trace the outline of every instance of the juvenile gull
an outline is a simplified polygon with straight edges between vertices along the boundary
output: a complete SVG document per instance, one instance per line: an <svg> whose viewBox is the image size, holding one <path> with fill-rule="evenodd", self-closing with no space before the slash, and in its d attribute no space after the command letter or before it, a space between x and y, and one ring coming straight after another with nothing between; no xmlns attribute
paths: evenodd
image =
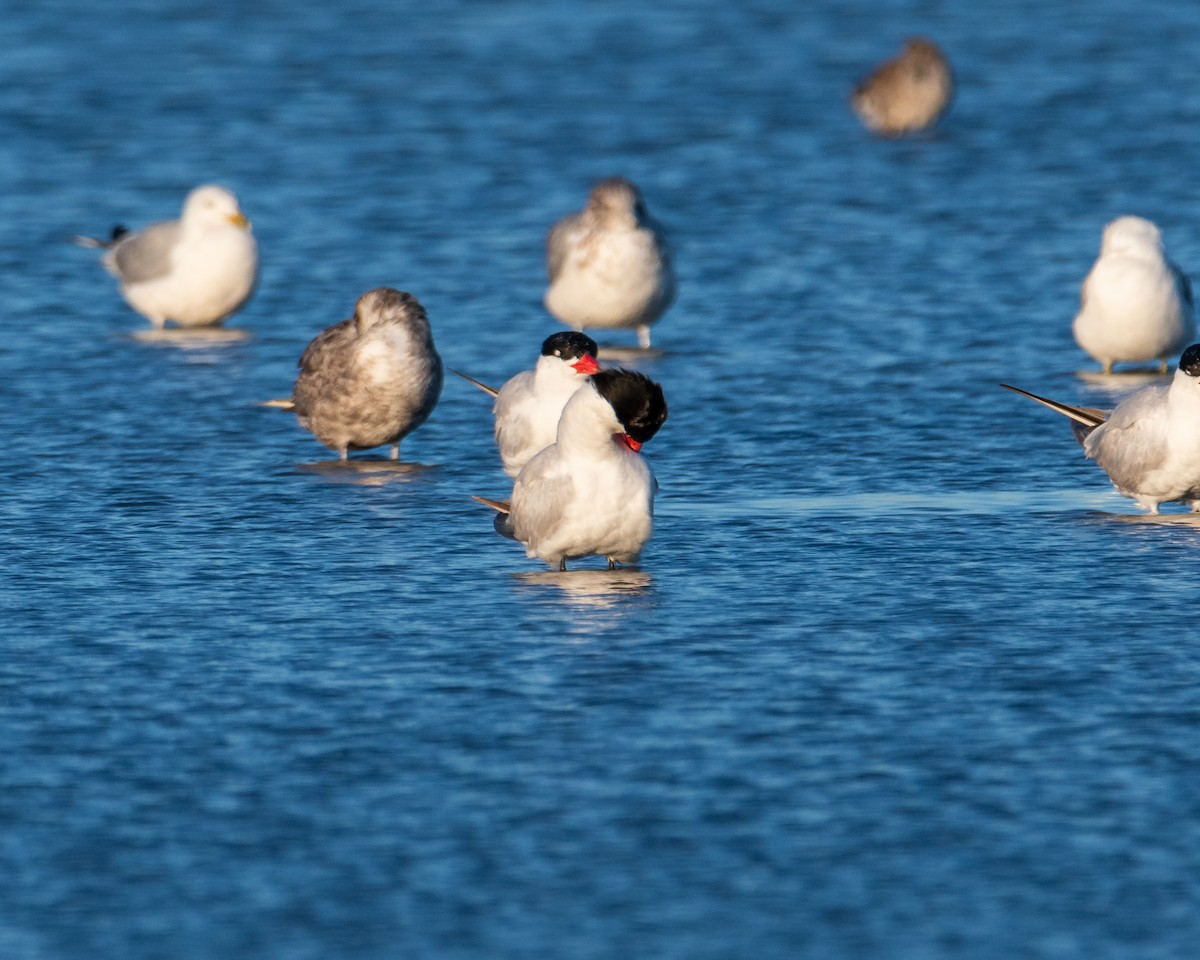
<svg viewBox="0 0 1200 960"><path fill-rule="evenodd" d="M637 451L658 432L668 413L661 387L640 373L617 369L596 372L566 403L558 427L556 442L535 455L516 477L510 502L475 498L499 511L495 521L496 531L525 545L528 558L538 557L564 571L568 560L590 555L606 556L609 566L637 561L653 530L653 501L658 486L650 467Z"/></svg>
<svg viewBox="0 0 1200 960"><path fill-rule="evenodd" d="M1167 372L1167 358L1175 355L1194 339L1196 331L1192 291L1188 279L1176 265L1166 258L1160 231L1151 221L1135 216L1123 216L1110 222L1103 231L1100 255L1082 284L1080 309L1072 327L1078 346L1101 363L1104 373L1110 373L1114 363L1157 360L1163 373Z"/></svg>
<svg viewBox="0 0 1200 960"><path fill-rule="evenodd" d="M269 405L295 411L301 426L313 433L320 442L337 451L341 460L347 460L349 449L367 449L390 443L392 460L398 460L400 441L427 419L439 399L443 382L442 362L436 350L425 310L413 295L384 287L365 292L358 300L353 317L329 327L310 342L299 359L300 370L290 400L271 401Z"/></svg>
<svg viewBox="0 0 1200 960"><path fill-rule="evenodd" d="M675 282L670 252L661 227L649 216L639 189L627 179L615 177L600 181L592 189L585 208L560 220L547 236L547 267L549 282L544 299L547 310L565 324L579 331L589 328L637 328L640 347L650 348L650 329L675 299Z"/></svg>
<svg viewBox="0 0 1200 960"><path fill-rule="evenodd" d="M248 221L231 192L219 186L207 185L195 188L186 198L180 219L160 222L134 233L118 226L107 241L82 236L74 239L82 246L105 249L102 265L120 281L120 291L129 305L161 330L169 321L181 327L219 326L251 297L256 281L258 265L257 247Z"/></svg>
<svg viewBox="0 0 1200 960"><path fill-rule="evenodd" d="M925 38L909 38L901 54L881 65L857 86L851 95L851 105L862 121L872 131L888 136L897 136L921 130L933 124L950 104L954 91L953 75L947 59L937 45Z"/></svg>
<svg viewBox="0 0 1200 960"><path fill-rule="evenodd" d="M598 348L594 340L579 332L562 332L551 335L543 342L540 356L534 369L516 374L498 391L462 374L458 374L493 396L494 434L505 472L514 479L527 462L537 453L554 442L560 416L566 403L591 375L601 370L596 358Z"/></svg>
<svg viewBox="0 0 1200 960"><path fill-rule="evenodd" d="M1087 455L1106 472L1120 493L1133 499L1152 514L1157 514L1160 502L1187 502L1193 512L1200 512L1200 344L1193 344L1184 351L1170 386L1148 386L1128 396L1111 413L1093 408L1078 407L1047 399L1010 386L1002 385L1071 418L1073 431Z"/></svg>

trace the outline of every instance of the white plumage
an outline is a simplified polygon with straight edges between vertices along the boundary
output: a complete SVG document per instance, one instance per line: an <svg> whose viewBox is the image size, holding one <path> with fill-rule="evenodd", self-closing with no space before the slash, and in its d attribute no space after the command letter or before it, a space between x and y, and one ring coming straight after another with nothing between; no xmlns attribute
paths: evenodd
<svg viewBox="0 0 1200 960"><path fill-rule="evenodd" d="M1156 515L1161 502L1187 502L1193 511L1200 512L1200 343L1185 349L1170 386L1148 386L1127 397L1111 412L1065 404L1009 387L1071 418L1074 431L1087 456L1095 461L1108 475L1120 493L1137 501L1139 505Z"/></svg>
<svg viewBox="0 0 1200 960"><path fill-rule="evenodd" d="M547 338L534 369L520 373L507 381L497 394L493 409L495 421L494 434L505 472L514 479L521 470L538 452L555 442L559 421L566 404L599 368L595 358L598 348L594 341L580 333L560 333Z"/></svg>
<svg viewBox="0 0 1200 960"><path fill-rule="evenodd" d="M547 310L568 326L581 331L587 328L637 328L640 347L650 348L650 326L658 320L675 299L675 281L670 252L663 231L647 212L639 189L625 178L614 177L601 181L592 190L584 209L559 221L547 237L547 264L549 283L544 300Z"/></svg>
<svg viewBox="0 0 1200 960"><path fill-rule="evenodd" d="M117 228L108 242L85 237L75 238L84 246L104 248L103 266L119 280L121 293L132 308L150 320L158 329L170 322L186 328L218 325L247 302L254 289L258 268L258 252L250 225L232 192L218 186L208 185L195 188L187 197L180 219L157 223L134 233Z"/></svg>
<svg viewBox="0 0 1200 960"><path fill-rule="evenodd" d="M1194 339L1196 331L1191 288L1186 276L1166 258L1160 232L1152 222L1136 216L1123 216L1106 225L1099 256L1082 285L1080 309L1072 327L1078 345L1102 364L1104 371L1110 373L1114 363L1158 360L1164 373L1168 361Z"/></svg>
<svg viewBox="0 0 1200 960"><path fill-rule="evenodd" d="M497 530L525 545L527 556L540 558L564 571L568 560L589 555L605 556L610 566L637 561L653 530L653 500L658 487L652 471L638 451L657 431L668 414L661 388L640 374L622 370L605 370L594 375L565 405L559 425L556 442L533 457L516 478L510 503L484 501L504 512L497 518Z"/></svg>

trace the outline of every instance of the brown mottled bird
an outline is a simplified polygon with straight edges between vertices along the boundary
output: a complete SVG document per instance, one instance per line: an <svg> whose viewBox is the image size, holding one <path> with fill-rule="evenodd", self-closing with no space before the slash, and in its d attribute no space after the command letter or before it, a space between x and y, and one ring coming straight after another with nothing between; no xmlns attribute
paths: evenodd
<svg viewBox="0 0 1200 960"><path fill-rule="evenodd" d="M337 451L344 461L350 449L367 449L390 443L392 460L399 460L399 441L426 421L439 399L443 383L442 361L436 352L426 311L411 294L382 286L364 294L358 299L353 317L325 329L307 345L299 361L300 372L289 400L270 401L267 405L295 411L301 426L313 433L320 442Z"/></svg>
<svg viewBox="0 0 1200 960"><path fill-rule="evenodd" d="M910 38L899 56L882 64L856 87L851 97L851 105L862 121L872 131L887 136L899 136L921 130L933 124L950 104L954 91L954 81L949 63L936 44L924 38Z"/></svg>

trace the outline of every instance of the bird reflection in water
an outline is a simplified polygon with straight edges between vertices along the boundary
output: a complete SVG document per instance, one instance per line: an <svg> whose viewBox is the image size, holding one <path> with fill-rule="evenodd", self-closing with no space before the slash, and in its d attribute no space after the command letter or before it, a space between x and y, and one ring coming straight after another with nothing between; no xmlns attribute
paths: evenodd
<svg viewBox="0 0 1200 960"><path fill-rule="evenodd" d="M570 606L592 610L603 609L617 616L640 609L653 600L653 579L649 573L633 568L611 569L581 569L564 571L542 571L517 573L513 575L514 581L523 592L537 591L544 595L556 593Z"/></svg>
<svg viewBox="0 0 1200 960"><path fill-rule="evenodd" d="M435 470L435 466L405 462L399 462L388 459L352 459L348 460L330 460L298 465L298 469L319 475L324 479L339 483L348 483L364 486L381 486L394 483L407 483L421 479Z"/></svg>

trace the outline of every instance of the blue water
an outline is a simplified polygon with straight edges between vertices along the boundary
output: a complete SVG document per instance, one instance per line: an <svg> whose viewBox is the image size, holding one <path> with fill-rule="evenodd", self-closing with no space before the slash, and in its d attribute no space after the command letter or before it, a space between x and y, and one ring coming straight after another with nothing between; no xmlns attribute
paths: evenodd
<svg viewBox="0 0 1200 960"><path fill-rule="evenodd" d="M1200 947L1200 643L1193 632L1200 529L1185 522L1146 523L1079 452L1060 418L996 387L1000 380L1089 405L1109 405L1133 379L1097 386L1069 332L1080 285L1109 218L1133 212L1158 221L1173 259L1200 274L1200 15L1191 3L764 2L335 4L8 0L0 24L0 434L5 442L0 519L0 954L7 960L199 958L1053 958L1193 958ZM654 331L664 356L638 365L665 387L672 416L646 451L661 482L657 531L638 570L549 572L495 533L470 494L505 495L483 395L457 380L403 451L417 466L390 470L379 451L344 469L288 416L254 404L288 393L300 349L374 285L407 288L426 304L446 363L494 383L527 366L554 323L542 310L544 230L614 172L637 180L676 247L680 299ZM93 256L65 238L173 216L188 188L212 180L232 186L255 225L264 261L259 293L230 326L249 335L229 344L150 343ZM955 63L961 94L937 131L902 143L868 137L846 107L850 85L916 31L936 37Z"/></svg>

